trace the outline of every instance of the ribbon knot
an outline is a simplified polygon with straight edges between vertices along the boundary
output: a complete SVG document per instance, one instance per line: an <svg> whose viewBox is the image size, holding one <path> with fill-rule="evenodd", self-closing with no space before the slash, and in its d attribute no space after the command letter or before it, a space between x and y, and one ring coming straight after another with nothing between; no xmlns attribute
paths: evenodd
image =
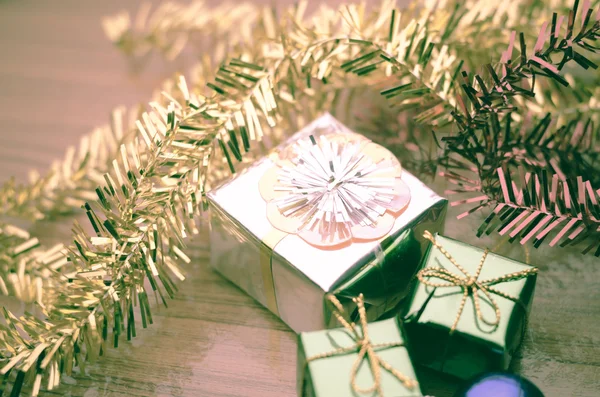
<svg viewBox="0 0 600 397"><path fill-rule="evenodd" d="M326 297L334 306L333 314L341 325L349 332L355 343L352 346L339 348L332 351L320 354L307 358L307 363L315 360L358 351L357 357L351 369L351 388L357 393L371 393L376 392L378 397L383 397L381 385L381 368L387 371L399 380L407 389L412 389L418 385L416 381L399 372L377 354L377 350L390 348L404 346L402 342L394 342L377 344L373 344L369 336L368 330L368 326L363 294L360 294L357 298L353 298L353 302L357 305L360 323L360 333L355 323L347 320L345 314L345 310L337 298L331 294ZM358 371L365 357L368 360L374 380L372 385L366 389L357 385L357 379Z"/></svg>
<svg viewBox="0 0 600 397"><path fill-rule="evenodd" d="M475 275L472 275L463 268L435 239L429 231L424 231L424 237L432 242L433 246L441 252L463 275L457 275L442 267L429 267L422 270L416 275L422 284L436 288L459 287L462 289L463 295L458 311L457 315L451 328L450 333L455 331L463 311L468 298L472 297L478 319L488 325L495 327L499 325L501 316L500 309L492 294L494 294L518 302L518 298L503 292L494 287L494 285L505 282L524 278L537 273L538 269L534 267L528 268L519 272L515 272L491 279L479 280L479 276L489 252L488 248L485 250L476 270ZM485 296L494 310L496 316L492 319L486 318L481 311L480 298L480 293ZM431 281L432 278L437 278L446 282L439 282Z"/></svg>

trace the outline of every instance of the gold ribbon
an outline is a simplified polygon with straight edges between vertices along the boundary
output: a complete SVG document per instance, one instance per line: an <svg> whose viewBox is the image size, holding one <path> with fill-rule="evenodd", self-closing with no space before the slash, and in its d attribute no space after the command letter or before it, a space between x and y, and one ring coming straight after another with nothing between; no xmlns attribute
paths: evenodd
<svg viewBox="0 0 600 397"><path fill-rule="evenodd" d="M402 342L393 342L389 343L373 344L369 336L366 312L363 294L352 300L357 304L360 321L361 332L358 331L355 323L346 320L344 308L336 297L330 294L326 297L335 307L333 314L341 325L350 332L355 342L352 346L336 349L332 351L312 356L307 359L307 364L312 361L357 351L359 352L351 370L351 388L357 393L369 393L376 392L379 397L383 397L381 385L381 368L385 369L400 381L407 388L412 389L419 384L415 380L411 379L398 371L385 361L377 354L376 349L383 349L404 346ZM358 386L356 379L359 367L366 357L370 364L370 368L373 375L374 381L371 387L364 389Z"/></svg>
<svg viewBox="0 0 600 397"><path fill-rule="evenodd" d="M436 288L455 287L461 287L463 295L456 318L450 330L451 334L455 331L465 306L467 299L471 295L474 302L477 318L481 321L496 328L499 324L501 315L499 306L492 296L494 294L518 302L518 298L496 289L493 285L509 281L521 279L537 273L538 269L533 267L517 272L510 273L499 277L483 280L479 280L479 276L489 251L488 249L485 250L474 275L467 272L435 239L429 231L425 231L424 238L428 239L454 266L460 270L463 275L457 275L442 267L428 267L418 272L417 277L422 284ZM495 316L494 320L486 319L481 311L479 294L480 292L488 299L495 312ZM436 278L447 282L434 282L429 279Z"/></svg>
<svg viewBox="0 0 600 397"><path fill-rule="evenodd" d="M275 228L272 228L262 239L263 244L260 245L260 264L264 291L266 303L266 307L276 315L279 316L274 280L272 265L272 257L276 246L288 233L282 231Z"/></svg>

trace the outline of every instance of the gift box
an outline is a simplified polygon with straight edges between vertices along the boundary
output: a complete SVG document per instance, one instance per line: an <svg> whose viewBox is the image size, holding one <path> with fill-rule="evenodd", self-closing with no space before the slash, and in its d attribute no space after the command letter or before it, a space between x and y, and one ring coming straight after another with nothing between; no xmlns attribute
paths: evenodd
<svg viewBox="0 0 600 397"><path fill-rule="evenodd" d="M350 397L371 396L399 397L422 396L406 344L403 328L396 317L385 320L369 323L366 329L366 323L357 325L345 322L342 328L301 333L298 338L297 385L298 397ZM368 338L366 347L364 337ZM366 353L371 348L371 353Z"/></svg>
<svg viewBox="0 0 600 397"><path fill-rule="evenodd" d="M465 379L481 373L507 369L513 355L522 342L533 297L537 272L536 268L447 237L427 235L432 241L425 258L426 266L417 274L419 281L414 286L410 301L405 308L404 323L409 340L414 348L414 359L416 363Z"/></svg>
<svg viewBox="0 0 600 397"><path fill-rule="evenodd" d="M420 265L427 243L421 236L424 229L439 231L442 227L448 201L438 196L414 176L402 169L397 159L386 149L349 130L330 115L324 115L294 135L272 152L208 193L211 223L210 237L211 251L210 263L219 272L278 316L296 332L324 329L334 324L322 301L326 293L335 293L352 313L353 302L348 298L364 292L370 321L397 308L401 299L407 296L410 282Z"/></svg>

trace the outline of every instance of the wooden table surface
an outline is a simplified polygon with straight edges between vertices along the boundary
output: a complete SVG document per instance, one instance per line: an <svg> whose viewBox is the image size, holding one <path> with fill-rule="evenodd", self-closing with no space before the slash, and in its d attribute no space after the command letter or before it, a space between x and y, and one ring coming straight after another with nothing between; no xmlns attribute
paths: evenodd
<svg viewBox="0 0 600 397"><path fill-rule="evenodd" d="M120 104L129 105L146 99L162 79L178 67L185 67L185 61L172 65L156 62L140 76L129 74L127 63L103 36L99 19L124 7L118 0L98 2L12 0L0 0L0 183L13 175L24 182L28 169L46 170L52 160L61 156L66 147L95 126L106 122L111 108ZM209 249L205 233L197 239L193 264L186 269L188 277L168 309L154 307L155 323L131 342L110 350L102 360L90 367L88 373L64 378L62 388L44 395L86 396L183 396L232 397L245 396L278 397L295 395L296 369L296 337L282 322L208 267ZM530 326L523 349L511 368L533 380L549 396L600 396L600 269L597 258L582 256L567 250L543 248L531 253L532 262L540 267ZM419 376L425 392L439 397L451 396L458 382L420 369ZM477 220L457 222L453 216L458 212L450 210L446 233L480 246L497 244L497 240L475 240L472 232ZM34 228L44 240L68 240L68 226L45 224ZM502 253L522 259L524 252L522 247L504 245ZM439 181L434 188L443 191Z"/></svg>

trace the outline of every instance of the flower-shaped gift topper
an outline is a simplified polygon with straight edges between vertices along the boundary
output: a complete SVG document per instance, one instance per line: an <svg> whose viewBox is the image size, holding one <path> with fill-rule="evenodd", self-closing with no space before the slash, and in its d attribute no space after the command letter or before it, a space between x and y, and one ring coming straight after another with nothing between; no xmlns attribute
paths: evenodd
<svg viewBox="0 0 600 397"><path fill-rule="evenodd" d="M259 183L261 195L267 202L267 218L274 227L287 233L296 234L308 243L318 247L338 248L354 240L365 241L376 240L386 235L393 227L395 220L410 202L410 189L400 178L402 170L399 162L388 150L364 138L346 134L333 134L299 140L294 144L291 159L283 159L265 173Z"/></svg>

